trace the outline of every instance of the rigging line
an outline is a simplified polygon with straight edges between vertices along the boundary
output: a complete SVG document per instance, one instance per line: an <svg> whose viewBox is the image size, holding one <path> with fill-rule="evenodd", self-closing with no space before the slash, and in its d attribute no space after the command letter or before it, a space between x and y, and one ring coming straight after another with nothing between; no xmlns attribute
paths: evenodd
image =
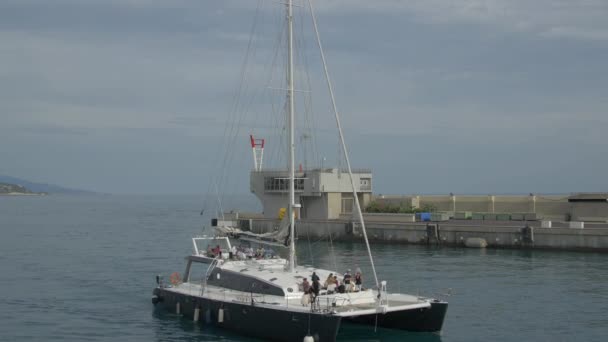
<svg viewBox="0 0 608 342"><path fill-rule="evenodd" d="M333 89L329 75L326 61L321 42L313 7L312 0L308 0L308 2L320 52L323 64L325 76L330 94L331 101L341 142L343 153L347 166L357 212L361 226L372 268L377 289L380 291L379 283L367 235L359 201L357 195L351 168L350 162L347 151L336 102L335 97L333 93Z"/></svg>
<svg viewBox="0 0 608 342"><path fill-rule="evenodd" d="M303 88L309 90L304 99L304 105L306 124L304 133L310 141L309 145L313 148L307 148L306 152L304 156L304 160L308 168L308 159L309 155L312 155L312 160L316 160L314 145L315 139L313 125L314 127L314 113L312 105L312 87L310 79L309 64L307 54L306 52L308 51L305 37L302 36L302 55L304 75L306 76L303 80L304 85ZM302 33L304 31L304 13L301 12L302 19L300 24Z"/></svg>
<svg viewBox="0 0 608 342"><path fill-rule="evenodd" d="M218 215L218 217L221 216L222 220L225 221L224 213L222 207L221 200L219 196L219 192L217 187L216 185L216 189L215 187L217 197L218 205L220 213L220 215Z"/></svg>
<svg viewBox="0 0 608 342"><path fill-rule="evenodd" d="M338 271L339 271L337 267L337 259L335 255L335 249L333 244L333 240L331 231L329 229L329 223L325 223L326 227L329 237L330 245L330 253L332 260L333 265L335 270Z"/></svg>
<svg viewBox="0 0 608 342"><path fill-rule="evenodd" d="M301 143L300 145L302 150L301 157L301 161L304 165L304 168L308 168L309 155L311 152L308 146L309 145L308 140L312 140L311 127L312 116L311 93L310 78L309 74L308 61L306 57L306 40L303 34L304 30L304 21L303 19L304 15L301 11L297 11L301 20L299 21L300 27L299 34L296 41L297 50L300 58L303 62L300 67L300 73L306 76L298 78L301 85L299 87L300 89L305 90L302 103L303 107L304 128L300 130L301 136Z"/></svg>
<svg viewBox="0 0 608 342"><path fill-rule="evenodd" d="M227 153L225 154L225 158L222 165L222 169L225 170L227 166L232 165L236 152L236 147L244 118L248 111L247 110L250 106L246 105L247 101L245 94L249 92L250 86L248 82L244 82L243 90L240 93L236 104L235 115L236 117L230 131L231 135L228 139L232 138L233 139L227 142ZM223 187L227 181L228 173L224 172L219 176L219 184ZM251 53L248 54L252 56L247 58L255 58L257 50L257 45L252 44L253 49ZM231 184L236 188L236 182ZM259 18L256 22L260 22Z"/></svg>
<svg viewBox="0 0 608 342"><path fill-rule="evenodd" d="M325 229L327 232L329 237L330 247L330 255L334 268L335 271L339 271L337 265L337 259L335 254L335 250L333 242L332 233L329 228L329 223L326 219L325 222ZM323 206L328 209L328 200L327 196L323 196Z"/></svg>
<svg viewBox="0 0 608 342"><path fill-rule="evenodd" d="M253 108L253 121L251 122L252 126L257 124L259 115L260 113L258 109L254 106L255 100L263 96L267 89L263 86L258 88L257 87L257 91L252 91L252 95L248 101L247 105L245 107L245 113L249 113ZM264 75L269 75L268 78L272 78L272 72L270 72L273 64L267 62L263 70ZM282 35L282 32L285 28L283 30L279 30L279 39Z"/></svg>
<svg viewBox="0 0 608 342"><path fill-rule="evenodd" d="M305 89L310 90L309 92L305 94L305 99L304 103L305 109L305 117L307 125L307 129L310 134L310 138L312 150L311 153L314 161L319 157L317 142L316 144L316 132L318 128L314 119L313 103L312 98L312 83L310 78L309 67L309 62L305 51L307 51L306 42L304 38L301 45L303 45L302 52L304 65L304 69L306 77L305 79L306 85ZM301 30L304 31L303 28L303 20L301 20Z"/></svg>
<svg viewBox="0 0 608 342"><path fill-rule="evenodd" d="M303 62L303 72L306 77L301 79L302 84L301 88L309 91L304 93L304 101L302 101L304 108L305 127L303 130L303 135L308 135L312 149L311 151L307 148L308 144L304 145L304 160L308 161L309 152L312 155L313 165L317 164L319 155L320 155L317 143L317 131L318 127L314 117L314 114L312 102L312 83L310 77L308 56L305 51L308 51L306 43L307 41L304 36L304 15L303 11L299 11L300 19L300 34L297 43L301 44L302 48L298 50Z"/></svg>
<svg viewBox="0 0 608 342"><path fill-rule="evenodd" d="M264 93L264 87L257 87L251 91L251 96L247 96L243 95L241 103L241 107L237 111L241 113L239 117L238 125L235 130L229 145L230 147L229 151L233 152L227 156L226 165L230 166L234 165L234 160L237 153L236 147L239 140L241 131L245 117L253 116L253 121L249 122L251 127L257 124L260 111L255 108L254 104L257 98L263 97ZM241 158L238 166L236 170L246 170L251 168L246 166L245 159ZM266 63L264 70L264 74L269 75L272 73L268 70L272 68L272 63ZM227 181L228 174L224 173L221 183L223 187ZM238 183L236 182L231 182L231 189L237 189ZM244 92L245 94L249 94L249 84L247 84L247 88ZM252 54L253 58L255 58L257 53L257 49L254 50ZM280 37L282 33L280 29L278 35ZM257 48L257 45L253 47Z"/></svg>
<svg viewBox="0 0 608 342"><path fill-rule="evenodd" d="M236 114L237 100L242 92L243 84L245 81L245 73L254 36L255 28L256 30L260 10L260 6L263 0L258 0L253 23L250 32L248 44L246 50L245 57L241 66L239 85L233 96L233 104L228 116L229 117L224 128L223 136L222 140L226 139L228 133L231 120L230 117ZM213 183L217 184L219 176L217 174L209 178L206 194L203 205L203 212L207 206L208 197L211 191L211 187ZM222 149L216 149L216 156L214 160L219 160ZM224 150L224 158L225 156L226 150Z"/></svg>
<svg viewBox="0 0 608 342"><path fill-rule="evenodd" d="M295 58L299 61L301 53L300 44L300 38L301 30L295 30L294 43L294 50L296 54ZM299 77L301 72L301 68L299 64L296 65L294 72L297 76L294 80L298 83L295 85L296 89L303 89L301 86L301 77ZM299 108L295 108L298 113L296 120L302 121L304 119L305 122L306 115L300 115L302 114ZM297 124L295 128L297 131L293 133L297 136L301 136L303 130L299 127L303 126L301 124ZM305 154L305 146L303 146L301 139L300 141L301 142L298 146L300 147L298 152L300 152L300 160L301 162L301 157L304 152ZM298 105L301 106L302 101L298 101ZM307 95L303 95L304 98Z"/></svg>
<svg viewBox="0 0 608 342"><path fill-rule="evenodd" d="M265 95L270 100L266 103L270 103L271 109L271 114L276 112L275 108L275 104L272 98L273 94L267 91L267 86L272 84L274 81L275 74L279 52L281 49L281 42L283 41L283 37L286 33L286 28L284 25L280 25L281 29L279 29L273 45L274 46L274 50L271 61L267 65L267 72L268 78L266 82L263 86L261 92L263 97ZM259 119L261 114L257 110L252 123L256 126L259 121L264 121ZM268 162L272 163L272 153L268 153L270 158L266 158Z"/></svg>
<svg viewBox="0 0 608 342"><path fill-rule="evenodd" d="M284 120L284 115L280 114L279 110L277 108L277 103L276 96L274 92L269 92L268 95L270 101L269 102L271 106L270 119L269 117L271 123L270 127L272 132L279 132L280 120ZM283 42L283 37L286 32L286 27L282 28L275 44L275 52L273 56L272 71L269 83L274 82L275 72L279 67L279 63L277 62L279 59L279 52L282 51L281 46L281 42ZM279 144L269 144L270 151L267 165L272 165L277 158ZM280 140L277 133L277 138L276 140L280 142ZM283 85L284 79L281 79L281 85Z"/></svg>
<svg viewBox="0 0 608 342"><path fill-rule="evenodd" d="M280 159L281 148L283 147L283 136L284 132L282 130L285 124L285 108L286 104L284 104L285 98L283 97L276 97L276 93L273 92L268 95L272 97L271 105L272 113L271 111L272 132L277 132L276 138L277 143L269 145L271 149L269 162L272 166L276 159L277 165ZM281 23L282 31L275 46L276 48L273 65L278 66L273 69L273 75L276 70L281 69L281 74L286 68L286 62L287 58L282 47L286 39L287 26L283 15L281 15L277 21ZM283 88L287 88L285 78L279 78L280 82L279 86ZM277 60L283 61L283 63L276 63ZM276 108L278 103L280 108Z"/></svg>
<svg viewBox="0 0 608 342"><path fill-rule="evenodd" d="M229 117L228 124L225 128L224 137L227 141L226 142L224 154L224 161L225 163L226 153L230 151L228 138L234 130L234 127L239 105L243 94L243 89L247 87L246 82L246 72L250 57L251 56L253 43L255 39L255 33L257 26L260 10L260 5L263 0L259 0L251 29L248 43L244 59L241 67L239 87L233 96L233 102L231 110L229 113Z"/></svg>
<svg viewBox="0 0 608 342"><path fill-rule="evenodd" d="M314 257L311 243L310 236L310 227L307 227L307 237L309 250L310 258L310 262L313 266L314 264Z"/></svg>

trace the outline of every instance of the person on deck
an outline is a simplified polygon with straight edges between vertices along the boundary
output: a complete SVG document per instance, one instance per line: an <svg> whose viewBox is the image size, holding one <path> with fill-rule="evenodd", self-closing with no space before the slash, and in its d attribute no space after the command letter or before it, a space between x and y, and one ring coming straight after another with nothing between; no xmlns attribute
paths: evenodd
<svg viewBox="0 0 608 342"><path fill-rule="evenodd" d="M310 292L310 288L311 286L307 279L308 278L304 278L302 284L302 291L306 294Z"/></svg>
<svg viewBox="0 0 608 342"><path fill-rule="evenodd" d="M222 253L220 245L217 245L215 249L214 247L214 255L219 258L221 259L222 255Z"/></svg>
<svg viewBox="0 0 608 342"><path fill-rule="evenodd" d="M320 279L316 272L313 272L311 276L312 283L312 287L311 290L315 297L318 296L320 289L321 285L320 284Z"/></svg>
<svg viewBox="0 0 608 342"><path fill-rule="evenodd" d="M337 280L333 273L330 273L330 274L326 281L325 280L325 285L328 294L332 294L336 292L337 290Z"/></svg>
<svg viewBox="0 0 608 342"><path fill-rule="evenodd" d="M351 279L352 277L350 273L350 269L348 269L344 275L343 279L343 283L346 285L351 283Z"/></svg>
<svg viewBox="0 0 608 342"><path fill-rule="evenodd" d="M361 291L362 289L362 278L361 271L359 270L357 270L354 277L355 285L355 291Z"/></svg>
<svg viewBox="0 0 608 342"><path fill-rule="evenodd" d="M320 287L319 277L317 276L313 278L312 287L312 294L313 292L315 297L317 297L319 295ZM314 273L313 274L314 276Z"/></svg>
<svg viewBox="0 0 608 342"><path fill-rule="evenodd" d="M328 286L334 283L334 278L333 273L330 273L324 284L324 287L326 288L330 287Z"/></svg>
<svg viewBox="0 0 608 342"><path fill-rule="evenodd" d="M335 284L336 284L336 288L338 293L345 293L345 286L344 284L340 284L339 280L338 280L337 276L334 276Z"/></svg>
<svg viewBox="0 0 608 342"><path fill-rule="evenodd" d="M346 273L344 275L343 282L345 289L346 292L351 292L354 286L353 287L352 280L351 271L349 268Z"/></svg>

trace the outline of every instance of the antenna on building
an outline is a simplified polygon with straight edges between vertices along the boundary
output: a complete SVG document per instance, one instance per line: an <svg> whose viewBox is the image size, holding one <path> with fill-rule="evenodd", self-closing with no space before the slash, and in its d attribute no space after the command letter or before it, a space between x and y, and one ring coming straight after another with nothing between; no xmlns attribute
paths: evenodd
<svg viewBox="0 0 608 342"><path fill-rule="evenodd" d="M261 171L262 169L263 157L263 153L264 149L265 139L255 139L252 134L251 136L250 134L251 147L252 147L254 162L254 170L257 171Z"/></svg>

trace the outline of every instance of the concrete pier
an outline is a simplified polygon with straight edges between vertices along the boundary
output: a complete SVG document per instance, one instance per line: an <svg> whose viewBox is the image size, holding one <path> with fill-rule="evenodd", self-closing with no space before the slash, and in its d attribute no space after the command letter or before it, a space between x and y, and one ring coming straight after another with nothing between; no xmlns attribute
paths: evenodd
<svg viewBox="0 0 608 342"><path fill-rule="evenodd" d="M428 244L465 247L466 238L481 238L487 241L488 248L521 248L544 249L598 252L608 252L608 224L586 224L584 228L569 228L568 222L554 222L551 228L541 228L541 221L492 221L470 220L453 220L438 222L401 222L392 217L379 221L366 221L368 237L374 242L393 243ZM299 239L307 237L315 238L332 237L332 241L362 241L362 236L359 225L348 220L302 220L297 222L296 228ZM279 224L278 220L264 219L249 219L247 223L252 231L259 233L271 231Z"/></svg>

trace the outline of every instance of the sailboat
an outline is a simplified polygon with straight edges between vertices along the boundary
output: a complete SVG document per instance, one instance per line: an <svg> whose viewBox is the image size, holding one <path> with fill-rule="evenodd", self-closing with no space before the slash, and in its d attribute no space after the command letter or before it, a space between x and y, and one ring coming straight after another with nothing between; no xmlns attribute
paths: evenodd
<svg viewBox="0 0 608 342"><path fill-rule="evenodd" d="M336 341L343 320L368 326L422 332L439 332L442 327L448 304L442 300L415 295L387 292L387 281L379 281L377 275L354 182L333 93L317 28L312 3L308 2L314 25L339 134L343 153L354 194L354 207L367 249L374 278L374 286L366 289L355 283L354 279L340 276L341 287L332 281L331 276L340 274L335 270L326 270L297 264L295 239L296 213L301 205L295 201L294 78L293 31L293 0L286 0L286 11L288 48L287 59L287 118L289 135L287 144L288 172L288 194L287 213L276 231L260 234L242 230L223 221L215 224L216 232L215 236L203 236L192 238L193 253L188 256L184 274L173 273L168 282L158 275L152 299L154 305L197 321L202 321L249 336L276 341ZM288 245L289 254L286 258L277 256L253 257L253 251L236 250L235 240L246 240L274 246ZM312 284L306 283L305 278L311 279ZM326 278L330 283L320 284Z"/></svg>

